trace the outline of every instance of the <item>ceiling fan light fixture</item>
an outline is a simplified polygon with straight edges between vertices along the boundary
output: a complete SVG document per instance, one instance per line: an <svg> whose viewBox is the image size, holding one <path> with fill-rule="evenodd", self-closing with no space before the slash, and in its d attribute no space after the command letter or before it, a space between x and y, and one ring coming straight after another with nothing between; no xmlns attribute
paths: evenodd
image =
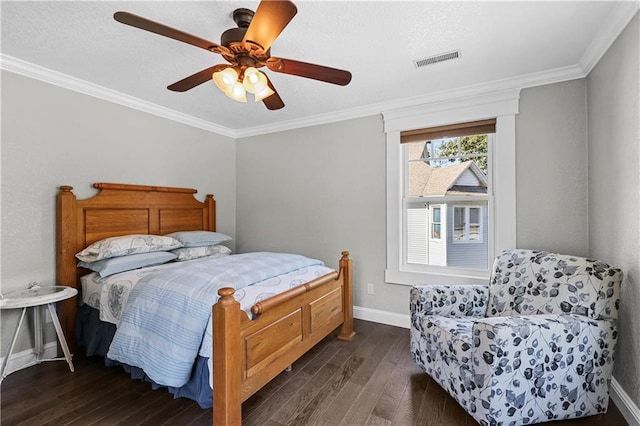
<svg viewBox="0 0 640 426"><path fill-rule="evenodd" d="M215 72L212 74L212 78L217 87L226 94L227 94L233 91L238 79L238 72L232 67L228 67L221 71Z"/></svg>
<svg viewBox="0 0 640 426"><path fill-rule="evenodd" d="M232 99L237 101L240 102L247 102L246 93L246 91L242 84L238 82L236 82L233 86L229 92L225 92L226 95Z"/></svg>
<svg viewBox="0 0 640 426"><path fill-rule="evenodd" d="M267 79L265 75L257 69L253 67L248 67L244 72L243 85L248 92L254 94L261 92L268 87Z"/></svg>
<svg viewBox="0 0 640 426"><path fill-rule="evenodd" d="M267 85L263 90L254 94L255 98L255 102L259 102L272 95L276 93Z"/></svg>

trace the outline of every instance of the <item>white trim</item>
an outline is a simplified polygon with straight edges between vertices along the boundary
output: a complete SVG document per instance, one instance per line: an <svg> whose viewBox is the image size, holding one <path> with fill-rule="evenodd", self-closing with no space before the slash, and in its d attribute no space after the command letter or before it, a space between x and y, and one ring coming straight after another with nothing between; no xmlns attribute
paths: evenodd
<svg viewBox="0 0 640 426"><path fill-rule="evenodd" d="M610 396L614 403L630 426L640 426L640 410L621 386L614 376L610 383Z"/></svg>
<svg viewBox="0 0 640 426"><path fill-rule="evenodd" d="M401 314L364 307L354 306L353 308L354 318L372 322L380 323L393 326L409 329L410 327L410 316L407 314Z"/></svg>
<svg viewBox="0 0 640 426"><path fill-rule="evenodd" d="M485 230L483 224L484 216L482 206L466 204L452 204L453 210L453 222L454 226L451 233L452 237L452 244L481 244L485 242L483 236ZM459 240L455 240L455 212L456 208L460 208L464 209L464 235L465 239ZM480 228L480 238L475 240L470 240L470 231L471 225L470 216L470 209L479 209L479 220L478 224ZM475 200L467 200L471 202ZM488 209L488 201L487 203L487 211Z"/></svg>
<svg viewBox="0 0 640 426"><path fill-rule="evenodd" d="M392 101L378 103L309 117L242 129L236 131L236 137L240 138L277 132L307 127L380 114L382 110L387 111L444 101L449 99L466 97L493 92L513 90L544 85L578 79L586 77L578 65L574 65L535 73L447 90L424 94Z"/></svg>
<svg viewBox="0 0 640 426"><path fill-rule="evenodd" d="M383 113L384 127L386 134L386 185L387 241L387 265L385 271L385 282L408 285L438 283L444 280L450 284L468 284L487 280L490 271L457 270L452 268L428 268L434 272L415 271L404 263L402 246L403 224L403 205L402 148L400 142L400 131L483 119L496 118L496 132L490 145L492 190L493 196L490 200L489 230L494 233L489 236L489 259L501 250L515 247L516 241L515 156L515 116L519 111L519 90L507 90L491 93L480 94L458 99L449 99L412 108L404 108Z"/></svg>
<svg viewBox="0 0 640 426"><path fill-rule="evenodd" d="M331 123L379 114L380 112L439 102L450 99L468 97L476 95L507 90L519 90L523 88L543 85L587 77L578 65L565 67L453 89L440 91L392 101L373 104L309 117L242 129L232 129L130 96L53 70L4 54L0 54L0 68L8 71L91 96L109 101L198 128L235 139Z"/></svg>
<svg viewBox="0 0 640 426"><path fill-rule="evenodd" d="M95 84L24 61L17 58L1 54L1 65L2 69L74 91L118 104L184 124L229 137L236 138L235 132L231 129L217 125L211 122L204 120L152 103Z"/></svg>
<svg viewBox="0 0 640 426"><path fill-rule="evenodd" d="M429 241L437 243L442 243L443 225L442 223L443 211L442 203L438 204L429 204L428 209L429 210L427 223L429 236ZM439 237L433 237L433 224L437 224L440 226L439 233ZM439 209L439 221L433 221L433 213L435 209ZM446 217L445 219L445 225L446 223Z"/></svg>
<svg viewBox="0 0 640 426"><path fill-rule="evenodd" d="M580 59L578 64L584 74L588 75L595 66L608 50L617 38L622 32L640 8L640 2L636 0L623 2L618 3L610 14L604 21L604 25L601 25L599 31L593 39L583 55Z"/></svg>
<svg viewBox="0 0 640 426"><path fill-rule="evenodd" d="M8 362L6 372L7 375L20 370L29 366L35 365L37 359L33 347L17 353L12 354ZM47 343L43 347L43 353L41 356L42 359L53 358L57 357L57 352L58 346L57 341ZM4 356L0 360L0 366L4 361Z"/></svg>
<svg viewBox="0 0 640 426"><path fill-rule="evenodd" d="M456 97L450 97L430 102L423 97L422 104L390 110L383 112L384 124L384 131L388 133L454 123L484 119L488 119L504 115L518 113L518 106L520 89L509 89L491 92L474 93L468 96Z"/></svg>

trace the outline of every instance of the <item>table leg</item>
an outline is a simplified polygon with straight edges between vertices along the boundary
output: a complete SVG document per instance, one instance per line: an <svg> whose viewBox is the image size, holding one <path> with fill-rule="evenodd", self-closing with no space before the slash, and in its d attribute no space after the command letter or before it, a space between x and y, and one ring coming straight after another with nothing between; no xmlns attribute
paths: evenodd
<svg viewBox="0 0 640 426"><path fill-rule="evenodd" d="M58 318L56 310L55 303L50 303L46 306L48 306L54 326L56 330L57 335L65 356L67 362L71 371L74 372L74 368L70 352Z"/></svg>
<svg viewBox="0 0 640 426"><path fill-rule="evenodd" d="M2 368L0 372L0 380L2 380L6 377L5 372L9 359L12 353L16 343L18 335L24 319L27 308L25 306L22 311L18 324L11 342L9 350L4 360L3 361Z"/></svg>
<svg viewBox="0 0 640 426"><path fill-rule="evenodd" d="M44 345L43 340L43 331L41 315L42 311L42 306L34 306L32 309L33 314L34 328L35 353L36 357L36 362L39 364L42 358Z"/></svg>

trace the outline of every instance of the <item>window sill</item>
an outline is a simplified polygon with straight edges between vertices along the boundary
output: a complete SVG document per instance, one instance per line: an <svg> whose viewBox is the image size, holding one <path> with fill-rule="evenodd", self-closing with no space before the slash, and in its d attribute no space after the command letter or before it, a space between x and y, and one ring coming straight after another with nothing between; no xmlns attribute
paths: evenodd
<svg viewBox="0 0 640 426"><path fill-rule="evenodd" d="M416 285L438 285L448 284L452 285L477 284L488 284L490 276L490 271L472 270L456 270L448 271L446 270L429 272L404 270L397 270L385 269L385 282L391 284L407 285L411 286Z"/></svg>

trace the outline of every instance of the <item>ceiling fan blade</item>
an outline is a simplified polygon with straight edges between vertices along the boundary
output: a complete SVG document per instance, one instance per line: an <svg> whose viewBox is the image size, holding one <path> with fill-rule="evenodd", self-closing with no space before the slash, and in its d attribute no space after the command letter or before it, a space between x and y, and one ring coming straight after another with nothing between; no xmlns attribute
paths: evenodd
<svg viewBox="0 0 640 426"><path fill-rule="evenodd" d="M343 86L347 85L351 80L352 76L350 72L343 70L328 67L289 59L272 57L267 60L266 65L271 71L293 75L317 80Z"/></svg>
<svg viewBox="0 0 640 426"><path fill-rule="evenodd" d="M220 53L227 48L212 42L159 23L131 13L122 11L119 11L113 14L115 20L124 24L151 32L189 44L213 52Z"/></svg>
<svg viewBox="0 0 640 426"><path fill-rule="evenodd" d="M260 46L266 52L274 41L297 13L297 8L291 1L271 0L263 0L259 5L243 38L243 43L251 42Z"/></svg>
<svg viewBox="0 0 640 426"><path fill-rule="evenodd" d="M229 67L229 65L222 64L218 64L198 72L183 79L168 86L167 89L178 92L184 92L193 88L208 81L212 80L212 75L213 73Z"/></svg>
<svg viewBox="0 0 640 426"><path fill-rule="evenodd" d="M275 88L270 80L267 75L268 86L275 92L272 95L262 100L262 101L269 110L275 110L283 108L285 105L284 103L278 94Z"/></svg>

